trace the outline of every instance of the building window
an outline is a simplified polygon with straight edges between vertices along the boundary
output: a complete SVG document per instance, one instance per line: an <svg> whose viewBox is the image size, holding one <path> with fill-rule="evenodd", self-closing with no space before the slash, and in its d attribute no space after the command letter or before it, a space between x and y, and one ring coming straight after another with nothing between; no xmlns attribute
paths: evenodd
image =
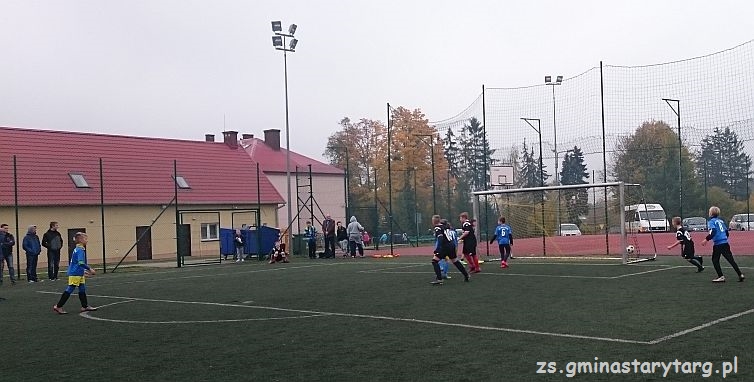
<svg viewBox="0 0 754 382"><path fill-rule="evenodd" d="M183 176L177 176L176 175L175 180L179 189L190 189L191 187Z"/></svg>
<svg viewBox="0 0 754 382"><path fill-rule="evenodd" d="M90 187L88 183L83 174L77 173L69 173L69 175L74 184L76 188L90 188Z"/></svg>
<svg viewBox="0 0 754 382"><path fill-rule="evenodd" d="M201 223L201 240L206 241L219 240L219 223Z"/></svg>

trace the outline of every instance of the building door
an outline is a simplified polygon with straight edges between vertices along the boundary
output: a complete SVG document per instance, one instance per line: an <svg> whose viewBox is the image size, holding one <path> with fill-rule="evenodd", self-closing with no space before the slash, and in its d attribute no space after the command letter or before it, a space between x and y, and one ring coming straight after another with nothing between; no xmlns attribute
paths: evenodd
<svg viewBox="0 0 754 382"><path fill-rule="evenodd" d="M68 263L70 264L71 255L76 247L75 238L75 234L78 232L86 232L86 228L72 228L67 230L68 248Z"/></svg>
<svg viewBox="0 0 754 382"><path fill-rule="evenodd" d="M190 224L179 224L177 233L178 239L177 244L178 256L184 257L191 256L191 229Z"/></svg>
<svg viewBox="0 0 754 382"><path fill-rule="evenodd" d="M151 230L149 226L137 226L136 228L137 250L137 260L152 260L152 249Z"/></svg>

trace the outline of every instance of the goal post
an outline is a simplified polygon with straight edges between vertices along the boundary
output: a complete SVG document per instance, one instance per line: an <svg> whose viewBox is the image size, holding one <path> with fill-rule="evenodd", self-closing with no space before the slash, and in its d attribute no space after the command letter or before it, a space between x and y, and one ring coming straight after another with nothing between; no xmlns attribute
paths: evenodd
<svg viewBox="0 0 754 382"><path fill-rule="evenodd" d="M619 259L625 264L656 259L656 247L653 234L640 236L630 231L631 226L626 217L627 205L645 204L640 185L621 182L598 183L521 188L497 189L473 192L472 205L474 218L479 221L481 211L485 202L482 197L492 204L491 209L506 219L506 223L512 227L514 241L513 254L518 257L577 258L602 258ZM497 256L497 249L492 245L487 256ZM627 196L627 187L638 189Z"/></svg>

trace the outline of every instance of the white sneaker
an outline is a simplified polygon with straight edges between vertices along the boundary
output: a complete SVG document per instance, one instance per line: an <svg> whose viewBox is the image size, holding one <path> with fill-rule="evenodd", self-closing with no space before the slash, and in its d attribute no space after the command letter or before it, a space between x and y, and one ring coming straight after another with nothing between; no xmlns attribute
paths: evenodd
<svg viewBox="0 0 754 382"><path fill-rule="evenodd" d="M234 261L237 262L237 263L241 261L242 260L238 259Z"/></svg>
<svg viewBox="0 0 754 382"><path fill-rule="evenodd" d="M244 262L246 260L242 258L241 261Z"/></svg>
<svg viewBox="0 0 754 382"><path fill-rule="evenodd" d="M725 280L725 276L721 276L717 278L712 280L712 282L718 283L727 281Z"/></svg>

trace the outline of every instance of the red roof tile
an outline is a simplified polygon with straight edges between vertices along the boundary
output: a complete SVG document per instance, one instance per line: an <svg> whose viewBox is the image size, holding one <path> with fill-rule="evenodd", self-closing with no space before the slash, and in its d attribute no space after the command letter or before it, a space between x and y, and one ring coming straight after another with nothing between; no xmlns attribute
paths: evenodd
<svg viewBox="0 0 754 382"><path fill-rule="evenodd" d="M264 140L257 138L241 139L241 144L254 162L258 162L265 173L286 173L286 149L282 147L278 150L272 148L265 144ZM294 172L297 166L300 172L308 172L308 165L312 164L312 174L329 174L344 175L344 170L334 166L326 164L292 151L290 153L290 162L291 172Z"/></svg>
<svg viewBox="0 0 754 382"><path fill-rule="evenodd" d="M100 204L99 158L103 163L104 201L109 205L169 204L174 195L173 176L173 161L177 160L177 173L186 179L191 188L179 190L179 204L257 204L257 188L256 165L241 147L232 149L222 142L191 141L171 139L151 138L0 127L0 204L12 205L14 201L13 156L17 159L19 205L79 205ZM285 201L263 174L259 179L262 204L281 204ZM73 172L84 174L90 188L77 189L68 175Z"/></svg>

